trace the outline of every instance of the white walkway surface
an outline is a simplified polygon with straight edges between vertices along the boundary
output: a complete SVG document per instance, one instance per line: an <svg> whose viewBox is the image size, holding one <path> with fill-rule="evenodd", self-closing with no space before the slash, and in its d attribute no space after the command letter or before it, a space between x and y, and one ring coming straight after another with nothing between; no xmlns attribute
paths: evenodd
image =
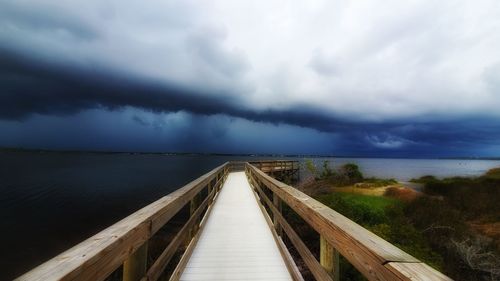
<svg viewBox="0 0 500 281"><path fill-rule="evenodd" d="M292 280L270 230L260 209L246 177L244 172L234 172L229 174L210 215L189 261L180 279L182 280Z"/></svg>

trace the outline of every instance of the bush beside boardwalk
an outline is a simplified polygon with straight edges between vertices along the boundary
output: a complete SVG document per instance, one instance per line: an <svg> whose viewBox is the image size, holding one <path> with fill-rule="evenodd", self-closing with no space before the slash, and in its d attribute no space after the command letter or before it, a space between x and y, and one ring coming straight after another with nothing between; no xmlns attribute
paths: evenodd
<svg viewBox="0 0 500 281"><path fill-rule="evenodd" d="M305 165L314 177L297 187L328 206L355 221L400 248L448 275L456 280L500 280L500 230L494 228L500 226L500 169L494 169L479 178L452 178L440 180L429 175L413 181L424 184L423 193L399 186L390 180L371 179L365 180L355 164L348 164L337 170L332 170L326 161L319 170L310 161ZM346 262L342 261L341 276L347 280L365 280L356 270ZM305 238L317 239L303 228L298 226ZM385 192L380 193L381 187ZM300 225L300 218L296 222Z"/></svg>

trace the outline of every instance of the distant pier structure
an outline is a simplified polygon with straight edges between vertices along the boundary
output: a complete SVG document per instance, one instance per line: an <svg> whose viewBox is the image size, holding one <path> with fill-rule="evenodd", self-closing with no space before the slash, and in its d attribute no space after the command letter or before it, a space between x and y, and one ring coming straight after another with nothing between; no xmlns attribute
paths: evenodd
<svg viewBox="0 0 500 281"><path fill-rule="evenodd" d="M447 280L451 279L335 211L284 182L298 179L300 172L298 161L285 160L251 162L227 162L168 195L163 197L16 279L25 281L44 280L114 280L136 281L181 280L305 280L297 264L298 259L315 280L341 281L339 259L341 255L369 280ZM299 236L282 210L287 205L287 213L294 212L308 225L318 233L319 253L313 253ZM188 215L182 227L172 228L169 223L184 212ZM167 240L159 251L158 240ZM178 230L166 239L164 233Z"/></svg>

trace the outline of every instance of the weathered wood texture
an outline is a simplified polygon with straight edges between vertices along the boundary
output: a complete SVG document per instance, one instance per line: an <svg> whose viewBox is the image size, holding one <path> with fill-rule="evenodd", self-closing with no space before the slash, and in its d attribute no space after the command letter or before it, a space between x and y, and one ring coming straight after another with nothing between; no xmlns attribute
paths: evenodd
<svg viewBox="0 0 500 281"><path fill-rule="evenodd" d="M275 194L299 215L331 245L362 273L368 280L415 280L415 275L421 272L420 278L427 280L452 280L430 267L342 215L296 189L276 180L249 163L246 168L247 175L251 182L265 187ZM269 200L268 205L279 219L279 212L273 210L273 203ZM280 221L284 230L291 238L286 226L286 221Z"/></svg>
<svg viewBox="0 0 500 281"><path fill-rule="evenodd" d="M186 250L182 256L179 262L170 277L169 281L178 281L181 276L197 244L203 230L213 209L214 204L209 206L207 211L200 224L199 230L193 238L189 244ZM218 193L214 193L216 198L218 198ZM227 173L226 176L227 178Z"/></svg>
<svg viewBox="0 0 500 281"><path fill-rule="evenodd" d="M276 223L271 219L265 208L264 204L262 204L261 199L264 200L264 198L262 198L258 189L253 183L252 185L251 179L247 178L251 187L253 188L254 194L262 213L263 214L277 244L279 248L281 254L284 260L288 270L293 280L298 281L302 281L304 280L299 269L296 264L288 249L282 239L282 234L281 228L279 235L275 227ZM279 208L280 212L281 214L281 210ZM277 220L279 218L274 218Z"/></svg>
<svg viewBox="0 0 500 281"><path fill-rule="evenodd" d="M123 268L123 281L139 281L146 272L147 268L148 243L146 242L124 261Z"/></svg>
<svg viewBox="0 0 500 281"><path fill-rule="evenodd" d="M271 210L297 251L303 260L306 264L313 275L317 280L326 281L331 281L332 279L329 275L316 259L304 243L278 210L274 205L272 201L266 195L258 184L250 177L250 182L258 192L259 196L263 199L266 204Z"/></svg>
<svg viewBox="0 0 500 281"><path fill-rule="evenodd" d="M193 240L197 233L193 233L192 230L195 225L199 224L200 217L203 213L204 208L208 206L212 202L215 195L215 188L202 203L195 209L190 218L165 249L160 255L154 263L149 269L146 275L141 281L147 281L158 280L167 265L183 241L186 240L186 237L190 237L188 245L192 243ZM209 213L209 209L205 215L205 218ZM202 227L197 227L198 229Z"/></svg>
<svg viewBox="0 0 500 281"><path fill-rule="evenodd" d="M282 206L281 201L277 195L273 194L273 205L276 207L277 211L277 212L281 213L282 211ZM273 216L273 223L276 231L279 236L283 235L282 234L282 231L281 226L276 216L274 214Z"/></svg>
<svg viewBox="0 0 500 281"><path fill-rule="evenodd" d="M322 236L320 236L320 263L329 275L332 277L333 281L339 281L339 255L337 250L327 242L327 240Z"/></svg>
<svg viewBox="0 0 500 281"><path fill-rule="evenodd" d="M259 161L249 162L249 163L265 173L269 173L275 171L282 171L286 170L290 171L295 170L299 170L300 166L298 161L290 160L270 160L268 161Z"/></svg>
<svg viewBox="0 0 500 281"><path fill-rule="evenodd" d="M384 266L396 274L402 280L424 281L433 280L452 280L440 272L438 272L429 266L423 263L416 263L394 262L389 262Z"/></svg>
<svg viewBox="0 0 500 281"><path fill-rule="evenodd" d="M48 261L16 279L20 281L51 280L103 280L121 265L133 253L138 249L183 207L205 188L207 188L208 183L217 178L219 179L215 188L218 191L229 170L227 162L170 194L141 209L99 233Z"/></svg>

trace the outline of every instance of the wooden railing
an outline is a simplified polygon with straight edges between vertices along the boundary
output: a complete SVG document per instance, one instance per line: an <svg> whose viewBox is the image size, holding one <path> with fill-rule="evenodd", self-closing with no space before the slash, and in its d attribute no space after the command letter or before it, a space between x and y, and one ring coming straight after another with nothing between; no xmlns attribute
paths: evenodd
<svg viewBox="0 0 500 281"><path fill-rule="evenodd" d="M273 234L280 236L286 235L316 280L339 280L339 254L345 258L362 274L369 280L452 280L364 228L335 211L296 189L281 182L269 176L256 165L248 163L245 168L246 175L251 185L259 196L263 206L268 207L274 228ZM305 244L284 217L281 211L282 203L286 204L320 235L320 260L318 261L314 255ZM300 280L300 275L293 278ZM279 243L283 243L282 236Z"/></svg>
<svg viewBox="0 0 500 281"><path fill-rule="evenodd" d="M186 262L199 236L199 229L203 227L212 205L229 172L230 167L229 163L225 163L181 188L143 208L108 228L21 276L17 280L29 281L40 280L103 280L123 265L123 280L130 281L149 281L158 279L180 246L187 241L189 244L183 256L171 276L170 280L178 280L180 269ZM148 240L188 203L190 207L190 216L188 220L155 261L147 269L147 260ZM207 194L202 198L202 194Z"/></svg>
<svg viewBox="0 0 500 281"><path fill-rule="evenodd" d="M41 280L104 280L123 265L122 278L127 281L146 281L157 280L162 274L182 245L188 244L170 276L170 280L178 280L196 244L218 194L230 170L242 170L241 162L232 162L223 164L181 188L143 208L117 223L16 279L26 281ZM339 253L343 256L361 272L368 280L452 280L331 209L299 191L271 177L264 172L299 170L297 161L264 161L243 164L248 179L261 203L260 205L290 272L295 280L303 279L282 239L285 235L292 244L317 280L339 280ZM148 241L156 233L182 209L189 205L190 212L187 221L153 262L147 262ZM281 211L282 203L286 204L309 224L320 236L320 259L319 262L287 221Z"/></svg>
<svg viewBox="0 0 500 281"><path fill-rule="evenodd" d="M300 177L300 165L299 161L293 160L270 160L266 161L261 161L247 162L254 166L263 172L276 179L285 182L290 183L297 182Z"/></svg>
<svg viewBox="0 0 500 281"><path fill-rule="evenodd" d="M299 167L299 162L294 160L267 160L265 161L257 161L247 162L250 164L254 166L262 171L266 173L269 173L275 171L282 171L289 170L287 171L299 170L300 166Z"/></svg>

